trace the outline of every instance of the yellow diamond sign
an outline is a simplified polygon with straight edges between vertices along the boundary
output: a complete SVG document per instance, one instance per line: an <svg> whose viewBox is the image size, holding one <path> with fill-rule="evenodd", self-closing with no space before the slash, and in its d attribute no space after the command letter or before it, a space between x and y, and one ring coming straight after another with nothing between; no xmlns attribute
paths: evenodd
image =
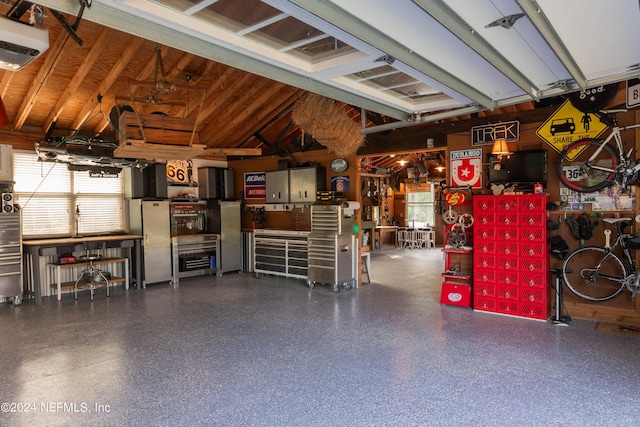
<svg viewBox="0 0 640 427"><path fill-rule="evenodd" d="M605 124L601 122L595 114L589 113L584 113L574 107L572 103L567 99L554 113L549 119L548 119L537 129L536 134L559 153L569 144L584 138L597 138L608 128Z"/></svg>

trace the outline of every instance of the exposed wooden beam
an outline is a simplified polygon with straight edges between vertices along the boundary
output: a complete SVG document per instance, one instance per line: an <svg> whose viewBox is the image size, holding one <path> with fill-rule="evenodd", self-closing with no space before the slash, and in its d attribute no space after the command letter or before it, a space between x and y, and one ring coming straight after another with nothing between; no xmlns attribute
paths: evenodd
<svg viewBox="0 0 640 427"><path fill-rule="evenodd" d="M258 156L262 155L262 148L227 148L217 147L215 148L207 148L203 154L199 154L196 158L207 159L212 159L225 158L229 156Z"/></svg>
<svg viewBox="0 0 640 427"><path fill-rule="evenodd" d="M95 92L91 96L88 101L76 117L72 125L72 129L79 129L95 108L98 96L105 94L114 83L122 72L123 70L139 49L143 42L143 39L137 38L132 38L130 42L122 52L120 56L106 75Z"/></svg>
<svg viewBox="0 0 640 427"><path fill-rule="evenodd" d="M20 132L0 129L0 139L3 144L7 144L12 145L14 149L24 150L31 151L35 150L35 143L43 139L45 134L36 133Z"/></svg>
<svg viewBox="0 0 640 427"><path fill-rule="evenodd" d="M275 105L279 105L285 100L289 98L298 90L282 84L271 84L268 89L264 88L258 91L258 95L253 98L249 104L244 106L242 110L237 112L234 116L223 122L225 126L221 131L219 141L227 141L225 145L229 145L234 146L238 145L243 141L264 123L268 121Z"/></svg>
<svg viewBox="0 0 640 427"><path fill-rule="evenodd" d="M103 51L113 34L113 30L104 27L88 54L84 58L81 64L63 92L58 98L58 100L46 119L43 125L43 132L46 134L54 121L56 121L58 117L72 96L78 89L80 85L83 81L101 55Z"/></svg>
<svg viewBox="0 0 640 427"><path fill-rule="evenodd" d="M43 64L40 68L20 106L13 122L13 130L20 130L28 117L33 107L40 92L52 75L57 64L62 58L61 54L64 47L69 38L69 34L65 31L61 31L57 39L47 52Z"/></svg>

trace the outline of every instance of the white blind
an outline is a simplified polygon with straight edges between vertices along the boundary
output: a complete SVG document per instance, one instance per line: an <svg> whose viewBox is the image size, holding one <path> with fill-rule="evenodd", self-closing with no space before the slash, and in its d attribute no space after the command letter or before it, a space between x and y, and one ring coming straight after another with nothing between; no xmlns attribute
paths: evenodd
<svg viewBox="0 0 640 427"><path fill-rule="evenodd" d="M44 237L104 234L124 231L124 215L123 180L122 173L116 178L90 177L88 172L69 171L65 163L39 162L36 153L14 151L14 191L16 199L22 210L23 222L23 235L29 237Z"/></svg>

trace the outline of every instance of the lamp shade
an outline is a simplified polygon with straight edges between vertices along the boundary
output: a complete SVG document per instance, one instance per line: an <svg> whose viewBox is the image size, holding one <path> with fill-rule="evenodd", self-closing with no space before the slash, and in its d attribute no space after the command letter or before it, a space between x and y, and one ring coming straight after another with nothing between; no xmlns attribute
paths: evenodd
<svg viewBox="0 0 640 427"><path fill-rule="evenodd" d="M492 148L492 154L502 155L511 154L506 140L504 139L498 139L494 141L494 144Z"/></svg>

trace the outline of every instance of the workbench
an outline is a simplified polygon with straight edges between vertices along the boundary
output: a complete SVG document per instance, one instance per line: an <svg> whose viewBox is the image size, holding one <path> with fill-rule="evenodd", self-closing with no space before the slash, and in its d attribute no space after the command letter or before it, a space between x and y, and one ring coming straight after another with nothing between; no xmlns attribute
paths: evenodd
<svg viewBox="0 0 640 427"><path fill-rule="evenodd" d="M40 257L58 256L62 254L73 253L85 254L85 244L90 242L102 244L105 249L114 248L127 249L127 255L128 259L134 258L133 262L128 263L130 268L135 263L135 281L137 286L141 287L143 282L142 277L142 249L141 242L144 236L138 235L126 235L109 235L82 237L56 238L49 239L23 240L23 253L28 256L25 262L27 275L30 279L27 288L32 291L37 305L42 304L43 287L48 287L49 283L42 283L41 265ZM42 265L46 269L46 263Z"/></svg>

